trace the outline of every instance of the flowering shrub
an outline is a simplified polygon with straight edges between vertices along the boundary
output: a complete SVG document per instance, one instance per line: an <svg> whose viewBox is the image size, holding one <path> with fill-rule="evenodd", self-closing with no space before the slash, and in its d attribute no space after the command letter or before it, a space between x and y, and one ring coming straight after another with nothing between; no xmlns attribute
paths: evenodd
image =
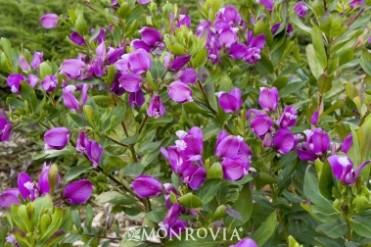
<svg viewBox="0 0 371 247"><path fill-rule="evenodd" d="M7 74L5 82L11 94L6 100L8 107L0 112L0 141L5 142L19 129L32 129L29 133L41 149L34 158L37 164L44 163L37 182L25 172L18 173L17 185L0 192L0 205L6 213L0 232L0 244L10 246L69 246L80 240L88 246L109 246L110 242L120 242L121 246L188 246L196 244L207 246L364 246L371 241L371 194L369 185L371 145L371 99L369 95L371 79L370 28L370 1L318 1L306 2L262 0L257 2L208 0L200 1L197 6L199 15L170 3L157 4L150 1L89 1L63 16L48 12L37 20L46 31L56 29L63 23L71 27L70 33L65 34L75 55L61 61L44 59L43 52L12 49L10 40L2 38L0 42L0 71ZM122 232L116 227L115 236L108 235L112 227L92 224L94 213L101 206L111 207L112 213L124 212L130 219L140 219L143 224L132 231ZM100 27L92 26L86 19L87 7L103 20ZM151 228L157 234L148 234Z"/></svg>

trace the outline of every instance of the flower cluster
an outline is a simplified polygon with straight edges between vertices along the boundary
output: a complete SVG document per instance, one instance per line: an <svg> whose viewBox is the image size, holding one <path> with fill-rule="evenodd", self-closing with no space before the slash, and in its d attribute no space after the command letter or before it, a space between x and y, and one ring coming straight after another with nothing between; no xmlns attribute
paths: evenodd
<svg viewBox="0 0 371 247"><path fill-rule="evenodd" d="M77 139L76 146L76 150L81 153L85 154L87 158L91 161L94 167L96 167L99 165L103 152L103 148L100 144L93 140L89 140L84 132L80 131ZM45 132L44 137L45 145L45 149L49 149L60 150L64 149L70 141L70 132L67 128L63 127L56 127Z"/></svg>
<svg viewBox="0 0 371 247"><path fill-rule="evenodd" d="M44 163L38 182L34 182L30 176L23 172L19 173L17 182L18 188L10 188L0 193L0 207L7 208L13 205L22 203L21 199L24 200L34 201L36 198L41 197L47 194L52 194L60 183L60 178L55 165L48 165ZM87 202L91 196L93 189L92 183L88 179L83 179L67 184L64 188L62 195L62 197L69 205L83 204Z"/></svg>
<svg viewBox="0 0 371 247"><path fill-rule="evenodd" d="M214 63L220 62L221 51L224 51L235 60L241 59L249 63L255 63L260 60L261 56L260 54L265 45L265 35L261 34L255 37L254 36L252 31L248 31L244 41L238 37L240 32L246 33L246 25L237 10L237 9L232 6L226 6L217 12L215 22L207 21L202 22L197 28L196 35L206 37L207 40L206 47L209 53L209 59Z"/></svg>
<svg viewBox="0 0 371 247"><path fill-rule="evenodd" d="M286 106L283 111L280 117L274 121L274 117L278 109L279 97L277 88L273 87L274 88L260 88L259 104L264 111L253 109L249 110L246 117L250 122L250 127L252 131L259 139L263 141L263 147L272 147L281 154L286 154L295 149L297 140L295 135L291 132L290 128L296 125L297 119L297 110L292 106Z"/></svg>
<svg viewBox="0 0 371 247"><path fill-rule="evenodd" d="M181 178L184 183L188 185L191 189L196 190L200 187L205 180L206 176L206 170L202 159L203 145L203 136L200 127L192 127L188 133L184 131L177 131L176 134L179 139L175 141L175 145L167 148L161 148L161 152L164 157L168 160L171 166L172 171Z"/></svg>

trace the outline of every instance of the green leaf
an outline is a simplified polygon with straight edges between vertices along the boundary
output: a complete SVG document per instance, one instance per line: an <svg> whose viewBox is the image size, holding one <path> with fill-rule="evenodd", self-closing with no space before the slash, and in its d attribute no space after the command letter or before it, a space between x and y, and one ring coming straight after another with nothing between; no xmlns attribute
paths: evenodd
<svg viewBox="0 0 371 247"><path fill-rule="evenodd" d="M324 211L323 213L331 214L336 213L336 211L333 207L331 202L321 195L319 188L318 181L312 173L308 170L305 175L304 180L304 186L303 191L305 196L314 204L320 208Z"/></svg>
<svg viewBox="0 0 371 247"><path fill-rule="evenodd" d="M210 179L221 179L223 175L223 171L220 163L214 163L211 167L207 169L207 178Z"/></svg>
<svg viewBox="0 0 371 247"><path fill-rule="evenodd" d="M104 203L109 203L115 205L130 205L135 203L136 201L134 198L128 195L120 193L116 191L107 191L109 192L104 192L97 197L96 200L97 204L102 205L106 204Z"/></svg>
<svg viewBox="0 0 371 247"><path fill-rule="evenodd" d="M252 237L256 242L258 246L261 246L269 240L275 231L277 223L277 216L276 211L275 211L271 213L267 218L259 227L253 235L253 237Z"/></svg>
<svg viewBox="0 0 371 247"><path fill-rule="evenodd" d="M312 44L309 44L306 48L306 55L310 69L315 78L319 79L320 77L324 72L324 66L323 68L319 60L316 55L316 53Z"/></svg>
<svg viewBox="0 0 371 247"><path fill-rule="evenodd" d="M341 237L347 233L347 226L345 220L342 218L340 217L336 220L332 222L327 222L318 226L316 229L318 231L322 232L331 238L337 238Z"/></svg>
<svg viewBox="0 0 371 247"><path fill-rule="evenodd" d="M350 225L353 230L359 235L363 237L370 238L371 234L371 221L370 217L356 216L354 216L350 221Z"/></svg>
<svg viewBox="0 0 371 247"><path fill-rule="evenodd" d="M212 180L208 180L204 183L200 189L197 194L202 201L204 205L208 204L213 198L215 198L218 191L221 186L222 182L221 180L213 179Z"/></svg>
<svg viewBox="0 0 371 247"><path fill-rule="evenodd" d="M22 97L22 99L26 100L30 106L33 112L37 108L38 104L37 96L36 96L35 92L28 83L24 82L22 82L21 85L20 93Z"/></svg>
<svg viewBox="0 0 371 247"><path fill-rule="evenodd" d="M299 244L294 237L290 235L288 238L288 247L303 247L303 245Z"/></svg>
<svg viewBox="0 0 371 247"><path fill-rule="evenodd" d="M40 74L40 78L41 80L45 78L44 77L48 75L52 75L52 69L50 63L47 61L45 61L41 63L39 67Z"/></svg>
<svg viewBox="0 0 371 247"><path fill-rule="evenodd" d="M332 177L332 170L328 162L326 160L324 164L323 162L321 173L319 180L319 187L321 194L325 196L326 198L331 199L332 197L333 178Z"/></svg>
<svg viewBox="0 0 371 247"><path fill-rule="evenodd" d="M317 84L318 88L321 93L325 93L329 91L332 87L332 82L330 77L324 74L323 75L322 74L318 80L317 79Z"/></svg>
<svg viewBox="0 0 371 247"><path fill-rule="evenodd" d="M362 49L360 64L364 71L369 75L371 75L371 54L369 50L365 48Z"/></svg>
<svg viewBox="0 0 371 247"><path fill-rule="evenodd" d="M251 191L248 185L247 184L241 191L239 197L233 206L233 209L240 213L242 223L246 223L250 218L252 214L253 208L253 200Z"/></svg>
<svg viewBox="0 0 371 247"><path fill-rule="evenodd" d="M311 34L312 40L313 45L316 56L321 65L322 68L325 68L327 65L327 57L326 53L325 46L323 39L322 33L318 26L313 26Z"/></svg>
<svg viewBox="0 0 371 247"><path fill-rule="evenodd" d="M288 85L284 87L279 90L279 94L281 98L284 98L294 93L296 93L307 83L304 81L300 82L295 82L287 84Z"/></svg>
<svg viewBox="0 0 371 247"><path fill-rule="evenodd" d="M182 196L178 199L181 204L182 205L187 208L198 208L202 206L203 204L202 200L197 196L191 193L188 193Z"/></svg>

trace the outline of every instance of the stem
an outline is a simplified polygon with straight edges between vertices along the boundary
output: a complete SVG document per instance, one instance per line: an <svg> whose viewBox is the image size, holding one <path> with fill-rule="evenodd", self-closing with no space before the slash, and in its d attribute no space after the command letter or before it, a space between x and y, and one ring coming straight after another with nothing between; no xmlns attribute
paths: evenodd
<svg viewBox="0 0 371 247"><path fill-rule="evenodd" d="M371 114L371 104L369 104L367 108L367 111L366 112L362 117L360 121L359 126L361 126L369 115Z"/></svg>
<svg viewBox="0 0 371 247"><path fill-rule="evenodd" d="M197 83L202 93L208 108L209 108L210 112L211 111L215 116L217 112L212 108L207 96L206 92L205 91L203 86L199 80L198 79Z"/></svg>
<svg viewBox="0 0 371 247"><path fill-rule="evenodd" d="M147 122L148 118L148 116L146 113L145 117L142 122L138 130L138 134L140 134L144 127Z"/></svg>
<svg viewBox="0 0 371 247"><path fill-rule="evenodd" d="M91 237L93 237L101 239L108 239L114 241L121 241L122 239L123 238L116 237L100 236L92 234L83 233L83 235Z"/></svg>
<svg viewBox="0 0 371 247"><path fill-rule="evenodd" d="M118 141L117 141L110 137L106 135L105 136L106 138L119 145L127 148L130 148L130 145L124 144Z"/></svg>
<svg viewBox="0 0 371 247"><path fill-rule="evenodd" d="M96 169L105 175L117 184L123 187L125 191L137 198L143 205L142 210L149 212L151 209L150 201L148 199L144 199L137 196L133 190L124 183L120 181L110 174L105 172L99 165Z"/></svg>

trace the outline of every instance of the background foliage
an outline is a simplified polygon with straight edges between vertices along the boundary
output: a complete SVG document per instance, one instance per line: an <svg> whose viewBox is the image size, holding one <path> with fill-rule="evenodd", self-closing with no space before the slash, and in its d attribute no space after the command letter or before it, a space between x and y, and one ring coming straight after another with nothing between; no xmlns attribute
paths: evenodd
<svg viewBox="0 0 371 247"><path fill-rule="evenodd" d="M21 53L31 54L34 50L43 51L51 71L56 74L61 60L74 57L82 50L68 42L69 31L87 28L74 18L80 10L88 27L116 25L118 31L108 35L111 46L139 37L138 30L146 24L168 30L169 23L167 10L175 12L175 3L179 4L178 11L192 15L192 28L194 31L200 19L211 18L219 8L227 4L234 4L248 23L249 18L268 14L253 1L167 1L155 1L165 10L157 15L155 4L149 7L137 6L130 10L111 8L109 1L0 1L0 36L5 37L0 44L0 62L1 108L8 104L15 129L26 133L40 148L33 158L32 164L36 167L45 160L57 163L66 183L80 177L88 177L94 182L96 195L92 201L99 205L110 204L113 212L124 212L131 219L142 218L147 226L156 226L166 214L163 198L154 198L152 212L142 212L138 199L118 186L110 177L114 176L126 186L137 176L143 173L158 177L165 182L180 183L172 174L167 162L160 154L159 148L169 146L175 139L176 130L202 126L205 143L204 157L208 170L208 180L199 191L195 191L192 203L202 201L198 207L204 218L192 217L188 220L196 220L200 225L208 226L221 217L229 227L242 227L246 236L251 236L261 246L323 246L367 246L371 240L371 198L369 183L370 168L362 173L362 183L349 188L334 179L326 159L322 158L311 164L299 160L295 151L283 156L263 147L261 143L249 130L245 117L246 109L256 108L260 86L274 86L279 89L280 107L293 104L299 111L298 125L292 130L297 134L312 127L310 121L313 111L321 111L319 126L329 132L333 142L339 144L349 133L353 134L354 144L348 156L358 165L371 157L371 121L370 116L371 58L367 41L370 34L370 1L366 1L364 11L351 10L346 1L310 1L310 16L299 20L292 11L293 2L277 1L278 9L270 16L259 19L247 28L266 35L267 43L259 63L252 65L223 56L221 64L214 65L193 57L192 63L199 71L208 70L207 78L203 81L207 98L199 88L194 89L195 102L180 105L170 101L164 87L159 92L166 104L168 113L164 118L146 120L146 106L134 111L127 103L128 96L117 97L97 87L91 90L89 101L81 113L70 112L63 104L59 92L49 95L24 85L20 97L12 96L4 82L8 74L19 71L17 60ZM216 136L221 129L227 129L231 134L243 136L253 151L252 167L257 171L236 182L221 180L221 169L214 155ZM51 216L66 214L71 217L72 223L62 217L55 216L54 229L74 229L63 240L67 245L82 239L87 246L108 245L110 240L98 237L107 234L107 228L92 225L93 209L89 204L85 209L72 208L63 212L50 203L49 197L36 201L48 209ZM73 131L71 140L76 140L78 130L82 128L105 148L100 170L96 170L70 145L60 151L43 150L42 133L55 126L67 126ZM236 116L229 116L218 106L215 92L228 91L235 86L243 90L244 109ZM168 36L167 48L174 53L178 52L176 43L194 55L203 44L199 39L193 44L187 42L188 29ZM61 21L56 29L48 31L39 27L38 18L45 12L55 12L61 16ZM174 75L162 78L163 66L159 58L154 63L146 82L170 83ZM288 36L284 30L273 36L270 29L275 22L292 23L295 32ZM4 220L6 226L15 225L22 229L27 227L17 217L23 208L14 208L10 213L11 217ZM90 80L88 84L104 86L112 80L112 75L107 74L100 80ZM225 213L227 207L241 213L238 221ZM121 239L122 235L117 223L107 227L115 230L116 237ZM124 238L121 246L136 246ZM42 243L51 236L46 234L40 237ZM218 246L219 242L202 244L206 246ZM184 246L188 243L169 243L169 245ZM183 205L189 205L189 198L183 198ZM125 1L132 7L135 1ZM127 128L126 133L121 127L123 123ZM139 246L152 246L148 242ZM121 21L118 25L114 17Z"/></svg>

